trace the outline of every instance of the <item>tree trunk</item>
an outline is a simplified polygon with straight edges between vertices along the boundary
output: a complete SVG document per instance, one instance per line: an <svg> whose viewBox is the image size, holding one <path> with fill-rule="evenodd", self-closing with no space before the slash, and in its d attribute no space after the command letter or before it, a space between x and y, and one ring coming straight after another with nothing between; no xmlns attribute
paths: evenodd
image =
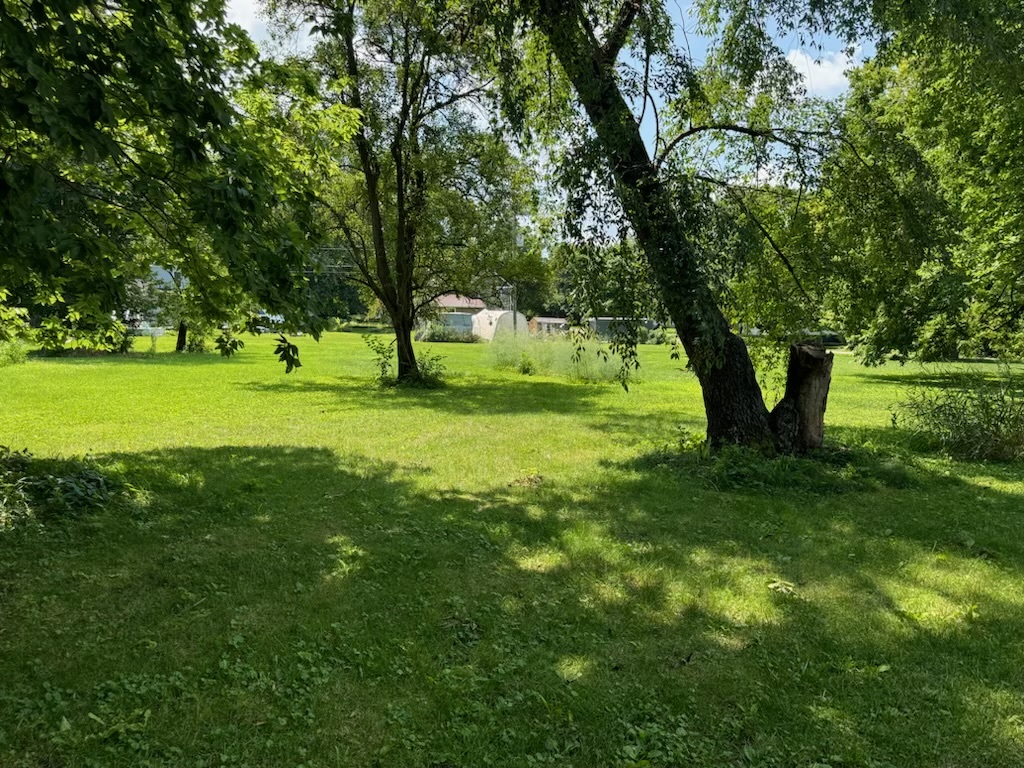
<svg viewBox="0 0 1024 768"><path fill-rule="evenodd" d="M824 420L834 356L822 348L793 344L790 349L785 395L772 412L769 420L776 439L776 449L788 453L803 453L820 448L823 444L824 430Z"/></svg>
<svg viewBox="0 0 1024 768"><path fill-rule="evenodd" d="M410 317L400 317L393 320L393 326L396 334L397 346L397 358L398 362L397 379L400 382L416 381L420 374L412 342L412 337L414 322Z"/></svg>
<svg viewBox="0 0 1024 768"><path fill-rule="evenodd" d="M726 330L719 362L706 367L694 367L701 385L707 420L707 436L709 444L714 448L729 444L751 445L770 449L775 444L768 413L747 349L741 338Z"/></svg>
<svg viewBox="0 0 1024 768"><path fill-rule="evenodd" d="M699 257L691 235L690 212L678 209L677 197L664 183L645 146L639 126L619 88L614 69L617 48L600 45L592 35L578 3L561 0L542 0L534 17L574 87L598 137L615 178L618 196L652 271L663 302L676 327L691 364L701 384L708 421L708 440L714 447L729 443L771 446L774 441L767 409L743 340L732 333L699 266Z"/></svg>
<svg viewBox="0 0 1024 768"><path fill-rule="evenodd" d="M186 351L187 328L187 324L183 320L179 322L175 351L180 353Z"/></svg>

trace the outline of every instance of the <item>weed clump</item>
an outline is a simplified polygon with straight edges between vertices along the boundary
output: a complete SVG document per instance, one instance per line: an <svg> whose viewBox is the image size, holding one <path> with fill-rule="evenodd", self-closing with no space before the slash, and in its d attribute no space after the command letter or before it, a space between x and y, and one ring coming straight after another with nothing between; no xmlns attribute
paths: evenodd
<svg viewBox="0 0 1024 768"><path fill-rule="evenodd" d="M907 430L917 439L955 458L973 460L1015 461L1024 458L1024 378L1006 367L996 379L977 373L957 375L946 387L914 387L904 400L897 405L892 415L893 425Z"/></svg>
<svg viewBox="0 0 1024 768"><path fill-rule="evenodd" d="M135 489L116 473L88 459L37 459L27 451L17 451L0 445L0 532L12 529L24 523L33 521L40 524L81 516L127 500L134 494Z"/></svg>
<svg viewBox="0 0 1024 768"><path fill-rule="evenodd" d="M428 351L421 351L417 356L418 376L400 380L396 374L396 360L395 339L385 342L373 335L367 334L362 338L374 356L375 379L378 385L384 388L395 387L405 387L421 389L437 389L443 387L446 368L442 361L443 357Z"/></svg>

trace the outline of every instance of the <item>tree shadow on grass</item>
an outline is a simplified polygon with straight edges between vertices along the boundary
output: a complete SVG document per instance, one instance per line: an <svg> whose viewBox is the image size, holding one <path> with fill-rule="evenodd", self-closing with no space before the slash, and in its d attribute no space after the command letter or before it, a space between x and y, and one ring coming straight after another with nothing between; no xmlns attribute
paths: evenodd
<svg viewBox="0 0 1024 768"><path fill-rule="evenodd" d="M530 379L518 380L483 378L456 377L439 389L403 388L380 388L364 377L343 376L314 381L298 379L268 383L243 382L239 385L251 391L288 395L313 393L334 398L338 404L355 408L367 407L404 410L411 408L420 408L458 415L537 413L583 413L592 409L595 398L608 391L609 385L580 384Z"/></svg>
<svg viewBox="0 0 1024 768"><path fill-rule="evenodd" d="M1019 766L1024 614L1020 599L1024 545L1019 496L951 477L924 477L922 487L877 489L830 496L722 493L680 474L625 464L596 471L585 488L552 483L444 493L422 489L417 471L311 448L228 447L125 454L113 457L149 498L131 514L113 513L0 543L4 622L0 630L0 762L7 764L150 763L165 764L476 766L485 764L774 766L811 765Z"/></svg>
<svg viewBox="0 0 1024 768"><path fill-rule="evenodd" d="M227 358L215 351L203 353L190 353L160 352L152 354L144 351L133 351L127 354L109 353L54 355L32 355L35 362L53 361L66 365L87 365L101 363L105 366L137 365L178 366L208 366L212 365L235 366L246 366L260 364L259 354L264 354L254 350L248 354L244 352ZM265 354L269 355L272 347L268 347Z"/></svg>
<svg viewBox="0 0 1024 768"><path fill-rule="evenodd" d="M942 366L944 364L932 364L928 369L916 368L914 372L898 373L881 373L876 370L853 373L852 376L867 383L891 385L895 384L907 387L921 387L943 389L974 389L979 387L996 385L1006 380L1006 365L997 361L963 361L976 365L980 363L989 363L982 369L974 368L965 370ZM1016 379L1021 383L1021 378L1018 372ZM1019 366L1013 367L1019 372Z"/></svg>

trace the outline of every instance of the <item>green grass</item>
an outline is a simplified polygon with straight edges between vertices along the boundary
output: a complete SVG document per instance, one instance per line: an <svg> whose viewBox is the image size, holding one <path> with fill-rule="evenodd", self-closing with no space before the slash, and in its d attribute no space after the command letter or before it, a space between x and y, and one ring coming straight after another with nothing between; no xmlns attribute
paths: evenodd
<svg viewBox="0 0 1024 768"><path fill-rule="evenodd" d="M683 429L702 428L700 390L662 348L643 348L641 377L629 389L498 370L487 364L487 345L436 345L452 375L440 391L377 390L370 355L357 335L334 334L302 345L303 368L285 378L266 339L252 340L234 360L166 354L122 358L34 359L1 372L0 443L48 457L91 454L141 491L136 502L64 522L0 533L0 765L7 766L651 766L1020 766L1024 756L1024 471L1019 465L966 464L909 452L890 425L889 409L910 382L943 374L917 367L868 370L839 355L829 405L829 436L855 448L833 452L824 475L801 461L752 467L661 460Z"/></svg>

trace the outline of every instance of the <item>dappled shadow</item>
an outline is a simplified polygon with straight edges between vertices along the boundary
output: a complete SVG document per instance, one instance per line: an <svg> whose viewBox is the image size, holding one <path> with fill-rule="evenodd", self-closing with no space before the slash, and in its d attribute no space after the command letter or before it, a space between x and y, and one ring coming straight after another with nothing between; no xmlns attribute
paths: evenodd
<svg viewBox="0 0 1024 768"><path fill-rule="evenodd" d="M611 385L582 384L525 378L521 380L460 376L453 378L442 387L435 389L399 387L380 388L367 377L341 376L315 380L293 379L264 383L240 382L239 386L251 391L265 392L283 395L313 393L332 397L339 407L397 409L420 408L460 415L534 413L585 413L593 407L595 399Z"/></svg>
<svg viewBox="0 0 1024 768"><path fill-rule="evenodd" d="M126 354L106 353L59 355L33 355L35 362L53 361L65 365L89 365L101 364L105 366L139 365L176 366L188 367L217 365L230 366L247 366L262 364L259 351L255 350L256 340L246 340L254 349L248 353L241 353L226 357L215 351L202 353L148 352L141 350L133 351ZM268 340L267 352L273 349Z"/></svg>
<svg viewBox="0 0 1024 768"><path fill-rule="evenodd" d="M145 757L171 764L292 764L298 753L313 764L451 766L541 763L565 765L776 765L1013 766L1022 763L1023 630L1024 524L1019 497L980 476L958 479L922 466L919 486L856 489L840 496L719 492L684 474L636 464L607 466L584 488L544 479L474 492L430 490L422 470L314 449L246 447L154 451L113 456L149 500L130 513L113 513L0 544L4 621L0 636L0 708L6 728L0 748L55 764ZM128 729L104 736L114 722Z"/></svg>
<svg viewBox="0 0 1024 768"><path fill-rule="evenodd" d="M606 408L599 411L600 417L591 423L594 428L609 435L619 445L642 445L671 440L677 441L685 436L692 435L704 435L706 431L706 418L701 414L686 414L659 409L652 412L643 413L631 412L621 408Z"/></svg>
<svg viewBox="0 0 1024 768"><path fill-rule="evenodd" d="M877 385L899 385L909 387L923 387L943 389L971 389L981 386L997 384L1006 380L1006 364L995 361L971 361L972 367L968 370L961 370L936 364L926 369L916 365L912 371L892 373L883 373L876 370L862 370L850 374L861 382ZM979 370L976 362L987 362L991 364L983 370ZM1018 376L1019 388L1024 388L1024 381Z"/></svg>

